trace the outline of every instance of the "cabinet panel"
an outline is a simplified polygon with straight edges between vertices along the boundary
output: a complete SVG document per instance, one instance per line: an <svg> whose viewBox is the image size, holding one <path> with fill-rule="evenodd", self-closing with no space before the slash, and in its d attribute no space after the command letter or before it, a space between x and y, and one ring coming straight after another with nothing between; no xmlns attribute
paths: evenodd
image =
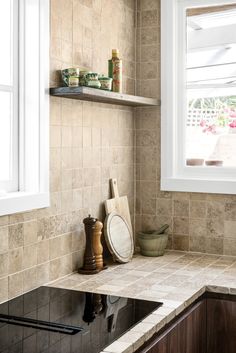
<svg viewBox="0 0 236 353"><path fill-rule="evenodd" d="M141 352L145 353L168 353L167 346L167 339L168 339L167 335L163 337L159 342L155 343L147 348L148 349Z"/></svg>
<svg viewBox="0 0 236 353"><path fill-rule="evenodd" d="M236 353L236 302L234 301L218 299L207 299L207 353Z"/></svg>
<svg viewBox="0 0 236 353"><path fill-rule="evenodd" d="M205 352L206 342L206 301L201 301L196 305L192 311L185 316L178 326L178 352L183 353L201 353Z"/></svg>
<svg viewBox="0 0 236 353"><path fill-rule="evenodd" d="M190 309L182 316L178 319L160 336L158 336L151 341L146 347L139 350L140 353L205 353L206 341L206 301L201 301L195 305Z"/></svg>
<svg viewBox="0 0 236 353"><path fill-rule="evenodd" d="M178 347L178 331L176 323L167 330L163 334L152 340L149 343L145 348L141 348L138 352L143 353L180 353L177 351Z"/></svg>

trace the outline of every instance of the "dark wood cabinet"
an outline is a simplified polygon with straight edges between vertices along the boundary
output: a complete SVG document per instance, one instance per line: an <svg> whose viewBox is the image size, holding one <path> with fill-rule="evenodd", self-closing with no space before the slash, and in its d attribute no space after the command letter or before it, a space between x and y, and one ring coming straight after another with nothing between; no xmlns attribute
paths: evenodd
<svg viewBox="0 0 236 353"><path fill-rule="evenodd" d="M207 301L207 353L236 353L236 301L232 300L218 299L212 299L210 297Z"/></svg>
<svg viewBox="0 0 236 353"><path fill-rule="evenodd" d="M139 353L236 353L236 296L231 296L219 295L207 293L182 314L175 319L165 328L137 351Z"/></svg>
<svg viewBox="0 0 236 353"><path fill-rule="evenodd" d="M180 317L176 320L161 334L155 338L152 339L146 346L141 348L138 352L143 353L205 353L204 351L206 343L206 302L203 300L196 304L187 311Z"/></svg>
<svg viewBox="0 0 236 353"><path fill-rule="evenodd" d="M171 327L171 329L167 331L166 331L164 335L159 337L155 342L155 340L148 346L143 350L141 351L142 353L146 352L151 353L157 353L155 352L162 353L177 353L176 349L178 345L178 333L177 326L173 327Z"/></svg>
<svg viewBox="0 0 236 353"><path fill-rule="evenodd" d="M188 312L184 315L182 321L181 319L178 325L178 353L205 353L206 339L206 302L207 301L203 300L198 303Z"/></svg>

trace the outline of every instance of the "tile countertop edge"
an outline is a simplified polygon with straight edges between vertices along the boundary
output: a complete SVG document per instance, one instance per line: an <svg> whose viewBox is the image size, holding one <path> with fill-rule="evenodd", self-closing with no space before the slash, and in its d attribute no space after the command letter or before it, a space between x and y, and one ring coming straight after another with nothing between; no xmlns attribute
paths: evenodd
<svg viewBox="0 0 236 353"><path fill-rule="evenodd" d="M144 278L160 272L160 268L164 269L163 272L171 269L171 275L176 271L177 275L185 273L187 269L191 274L191 267L194 271L194 265L196 265L200 272L203 271L201 274L192 278L193 287L176 286L176 299L158 296L156 299L143 296L136 295L135 298L156 301L164 304L149 315L114 342L104 349L101 353L133 353L139 348L155 334L159 332L163 327L193 303L202 295L207 291L211 292L229 294L236 294L236 281L232 287L228 285L227 270L231 268L236 272L236 258L220 256L214 256L203 254L195 254L180 252L169 252L165 257L155 260L149 258L142 261L146 264L137 268L131 264L123 267L114 263L112 268L104 272L102 276L103 282L107 276L108 280L105 285L94 276L82 277L76 273L54 282L49 285L56 287L109 294L128 297L133 296L118 291L120 282L118 280L117 285L107 285L114 272L120 272L126 279L131 273L135 275L138 271ZM168 275L164 284L157 285L155 293L160 293L168 288L172 288L171 276L170 277L170 283L168 283ZM204 279L203 285L195 284L194 280L201 278L204 274L214 278L212 280ZM151 264L156 264L159 270L150 271L145 276L143 269L151 268ZM201 256L205 259L210 259L209 265L205 266L198 263ZM171 255L177 254L173 261L165 261L169 257L171 260ZM214 276L214 271L218 273L220 277ZM177 298L181 292L181 299ZM137 257L135 261L140 258L145 259L142 257ZM132 284L137 285L138 280ZM189 263L184 261L189 258ZM173 270L177 264L177 270ZM160 266L163 261L164 266ZM223 272L226 268L226 273ZM174 261L174 268L172 263ZM225 286L225 279L227 283Z"/></svg>
<svg viewBox="0 0 236 353"><path fill-rule="evenodd" d="M183 303L174 305L174 301L170 301L163 299L159 299L158 301L163 303L163 305L123 335L117 340L107 347L100 353L133 353L137 350L154 335L158 333L163 327L171 321L183 311L186 309L205 293L208 292L228 294L236 294L236 288L230 288L218 286L210 285L204 286Z"/></svg>

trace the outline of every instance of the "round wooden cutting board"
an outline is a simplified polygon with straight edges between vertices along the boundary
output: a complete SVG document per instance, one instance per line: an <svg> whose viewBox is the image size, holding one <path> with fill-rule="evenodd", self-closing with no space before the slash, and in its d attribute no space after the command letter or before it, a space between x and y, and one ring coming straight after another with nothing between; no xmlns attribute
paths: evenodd
<svg viewBox="0 0 236 353"><path fill-rule="evenodd" d="M105 238L107 243L108 248L112 255L114 260L123 263L129 262L132 258L134 250L133 237L130 228L124 218L116 212L112 212L106 217L104 229Z"/></svg>

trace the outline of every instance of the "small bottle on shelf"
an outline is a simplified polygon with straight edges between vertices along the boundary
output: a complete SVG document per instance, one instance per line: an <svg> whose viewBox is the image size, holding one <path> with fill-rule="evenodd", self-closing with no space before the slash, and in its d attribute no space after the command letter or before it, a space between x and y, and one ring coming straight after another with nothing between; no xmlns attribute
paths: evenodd
<svg viewBox="0 0 236 353"><path fill-rule="evenodd" d="M121 93L122 91L122 61L119 57L119 50L117 49L112 49L112 60L111 58L108 62L108 73L109 77L113 79L112 86L112 91Z"/></svg>

